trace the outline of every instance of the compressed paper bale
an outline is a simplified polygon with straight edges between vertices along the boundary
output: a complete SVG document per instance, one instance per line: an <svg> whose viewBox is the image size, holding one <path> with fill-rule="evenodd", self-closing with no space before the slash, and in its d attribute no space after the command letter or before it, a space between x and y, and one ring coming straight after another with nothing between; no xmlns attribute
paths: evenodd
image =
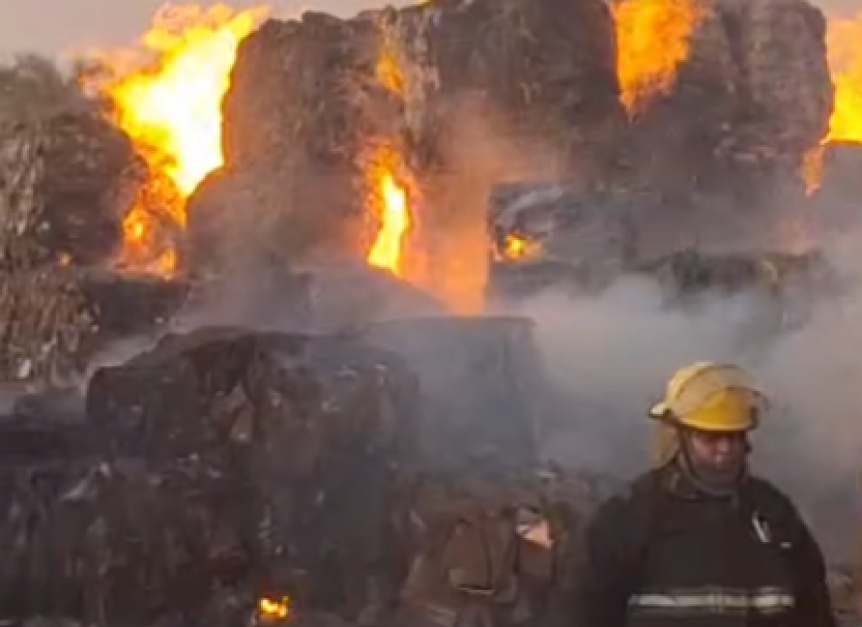
<svg viewBox="0 0 862 627"><path fill-rule="evenodd" d="M81 616L83 612L82 570L85 562L83 544L88 524L86 510L81 508L74 488L91 472L91 465L85 458L97 438L76 412L57 411L37 412L31 403L27 414L14 410L0 417L0 548L4 557L0 562L0 616L4 620L21 620L40 615Z"/></svg>
<svg viewBox="0 0 862 627"><path fill-rule="evenodd" d="M445 149L457 141L459 106L470 99L487 113L500 118L502 129L516 138L543 140L546 150L559 149L562 157L607 143L607 133L621 120L622 112L617 97L613 29L610 13L605 3L592 1L552 0L530 1L518 0L469 2L462 0L444 0L381 13L376 19L381 23L388 51L400 77L405 122L420 163L436 156L432 163L445 168Z"/></svg>
<svg viewBox="0 0 862 627"><path fill-rule="evenodd" d="M16 412L0 418L0 488L0 544L4 556L0 568L0 618L21 621L38 616L63 616L93 625L149 624L168 616L201 611L226 583L240 581L250 588L248 547L252 545L257 521L253 519L253 495L241 473L231 473L194 459L157 463L139 458L110 459L101 433L74 411L69 416L67 404L46 400L39 409L33 397L26 403L27 413Z"/></svg>
<svg viewBox="0 0 862 627"><path fill-rule="evenodd" d="M237 582L247 585L251 557L249 547L255 525L251 504L253 495L241 477L195 459L158 463L131 458L114 461L99 467L87 508L88 525L82 548L84 559L81 582L84 593L84 617L90 624L150 624L165 617L202 613L223 588Z"/></svg>
<svg viewBox="0 0 862 627"><path fill-rule="evenodd" d="M142 175L141 164L128 137L105 120L95 103L86 99L73 79L66 78L49 61L28 57L0 70L0 174L0 268L26 269L45 263L88 264L108 261L116 252L122 240L122 221Z"/></svg>
<svg viewBox="0 0 862 627"><path fill-rule="evenodd" d="M46 267L38 270L0 273L0 327L3 339L0 355L0 378L5 381L49 385L73 382L85 374L90 359L114 341L154 330L166 321L182 305L188 288L184 282L95 270Z"/></svg>
<svg viewBox="0 0 862 627"><path fill-rule="evenodd" d="M152 350L120 366L97 370L87 390L87 414L115 453L167 460L193 456L244 476L254 498L253 577L289 589L300 606L354 616L371 606L390 602L396 586L399 560L397 530L409 506L405 497L413 471L418 410L414 378L395 355L344 337L253 333L235 329L205 329L186 336L168 336Z"/></svg>
<svg viewBox="0 0 862 627"><path fill-rule="evenodd" d="M636 213L649 211L648 200L633 193L628 194L607 190L580 190L555 182L520 182L497 185L491 191L488 206L488 230L493 252L486 293L491 299L504 301L532 296L552 284L571 292L587 291L605 287L619 276L632 261L638 249L633 223Z"/></svg>
<svg viewBox="0 0 862 627"><path fill-rule="evenodd" d="M622 157L635 163L643 183L676 196L674 201L680 208L695 201L694 192L711 194L729 199L735 211L748 214L773 205L777 190L796 186L801 201L800 167L806 151L825 135L832 106L832 89L826 57L824 16L821 11L804 0L765 0L757 2L739 2L735 0L693 0L688 4L697 18L685 58L676 69L670 88L641 103L633 121L631 143Z"/></svg>
<svg viewBox="0 0 862 627"><path fill-rule="evenodd" d="M364 258L376 235L380 218L366 206L385 168L407 188L412 209L428 206L414 234L427 247L436 234L461 230L465 213L482 225L482 199L465 189L490 185L495 174L468 167L457 153L474 148L499 162L503 157L490 154L498 141L515 153L528 144L561 163L593 161L604 163L609 152L609 129L620 127L624 117L616 96L612 28L608 10L600 0L478 1L447 0L414 7L365 12L347 21L309 11L300 20L270 21L242 42L224 106L225 168L205 182L192 201L189 213L193 266L225 265L226 250L245 250L243 241L255 241L251 251L266 250L293 263L318 248L333 256ZM489 119L499 119L499 126L484 127ZM212 265L207 258L213 253L222 260Z"/></svg>

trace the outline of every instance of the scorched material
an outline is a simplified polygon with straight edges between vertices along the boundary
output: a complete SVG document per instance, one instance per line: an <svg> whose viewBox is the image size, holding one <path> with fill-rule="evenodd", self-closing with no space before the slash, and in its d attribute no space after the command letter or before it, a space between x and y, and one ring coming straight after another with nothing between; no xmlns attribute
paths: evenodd
<svg viewBox="0 0 862 627"><path fill-rule="evenodd" d="M47 267L25 272L0 272L0 380L8 382L26 382L53 384L76 379L85 373L91 358L117 340L155 330L177 311L185 297L187 287L183 282L94 270Z"/></svg>
<svg viewBox="0 0 862 627"><path fill-rule="evenodd" d="M86 101L74 83L64 77L47 61L26 58L15 66L0 69L0 81L3 85L0 101L0 265L6 269L30 268L43 263L92 263L106 260L118 250L122 235L121 225L141 173L128 137L105 121L93 103Z"/></svg>
<svg viewBox="0 0 862 627"><path fill-rule="evenodd" d="M318 245L335 245L337 250L359 252L368 244L362 237L366 217L363 199L367 190L362 159L367 142L393 138L390 96L375 76L379 45L374 24L363 20L345 20L309 11L299 20L267 22L241 44L229 91L224 100L224 139L226 167L206 180L191 200L189 229L192 264L199 270L202 262L215 268L234 261L229 252L238 248L246 254L268 249L281 259L296 260ZM251 237L257 247L248 245Z"/></svg>
<svg viewBox="0 0 862 627"><path fill-rule="evenodd" d="M486 294L492 300L504 301L531 296L550 286L569 292L579 292L606 287L633 261L638 247L633 225L636 213L648 213L650 199L627 193L621 194L616 190L580 190L553 182L499 184L492 189L489 200L488 225L492 254Z"/></svg>
<svg viewBox="0 0 862 627"><path fill-rule="evenodd" d="M718 210L745 212L768 201L780 187L794 187L801 193L800 171L804 153L825 135L832 108L832 86L826 59L825 19L821 11L804 0L765 0L739 3L732 0L696 0L692 3L697 19L687 56L677 69L674 85L669 92L641 102L634 115L632 153L625 157L637 160L643 183L674 195L677 203L694 201L693 192L717 195L728 199L730 205Z"/></svg>
<svg viewBox="0 0 862 627"><path fill-rule="evenodd" d="M415 449L418 409L414 378L392 354L346 338L248 333L230 329L208 329L186 336L168 336L154 349L117 368L104 368L94 375L87 393L87 412L115 455L140 457L172 464L172 460L203 460L242 483L252 504L237 510L252 514L254 523L242 531L255 560L250 576L262 585L288 591L299 607L334 611L349 617L391 601L400 575L398 529L403 526Z"/></svg>
<svg viewBox="0 0 862 627"><path fill-rule="evenodd" d="M462 227L463 212L481 229L486 190L501 174L550 167L564 168L576 160L582 173L606 166L610 134L625 120L617 96L611 17L601 0L445 0L407 8L365 12L347 21L316 13L305 13L301 20L269 21L242 43L224 106L225 168L205 182L193 199L190 222L192 257L205 258L208 250L242 247L241 231L271 239L268 247L293 260L310 248L327 247L364 256L377 232L378 217L365 206L366 198L378 192L380 174L386 169L413 194L410 207L417 211L417 231ZM501 155L495 146L519 156L517 165ZM441 265L455 251L434 252ZM537 163L527 151L528 147L543 155Z"/></svg>

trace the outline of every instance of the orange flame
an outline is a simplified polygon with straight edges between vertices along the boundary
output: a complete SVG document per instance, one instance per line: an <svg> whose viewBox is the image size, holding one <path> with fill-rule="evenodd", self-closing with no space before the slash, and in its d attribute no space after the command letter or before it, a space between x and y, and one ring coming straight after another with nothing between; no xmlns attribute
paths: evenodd
<svg viewBox="0 0 862 627"><path fill-rule="evenodd" d="M402 240L409 226L409 219L406 190L398 184L390 172L384 172L381 179L379 192L383 202L383 210L382 225L374 244L368 256L368 262L372 265L388 269L397 274L399 272Z"/></svg>
<svg viewBox="0 0 862 627"><path fill-rule="evenodd" d="M366 203L369 211L379 219L380 227L375 240L367 256L367 262L373 266L386 269L403 277L405 271L402 247L404 238L410 228L409 194L406 185L406 171L402 156L391 141L378 141L369 145L370 157L365 160L367 186L372 191ZM405 82L397 54L397 46L388 31L384 31L375 70L377 81L395 97L403 96Z"/></svg>
<svg viewBox="0 0 862 627"><path fill-rule="evenodd" d="M195 5L174 6L166 5L155 15L152 27L143 37L141 49L97 54L97 60L111 71L111 76L97 86L113 104L112 120L131 137L150 169L150 182L138 197L126 220L122 264L167 274L176 266L176 251L159 230L165 222L181 229L186 224L185 207L187 199L207 174L223 164L221 117L221 103L230 83L230 76L240 41L252 31L267 12L263 7L237 12L222 4L205 9Z"/></svg>
<svg viewBox="0 0 862 627"><path fill-rule="evenodd" d="M410 227L410 216L408 194L405 184L400 182L399 173L403 171L398 153L389 145L382 145L376 149L368 164L367 174L369 186L372 191L367 202L368 210L380 219L380 227L375 240L367 256L367 262L371 265L389 270L396 274L402 274L402 248L403 240Z"/></svg>
<svg viewBox="0 0 862 627"><path fill-rule="evenodd" d="M290 598L285 596L277 600L262 598L258 601L258 612L261 617L265 619L271 619L282 620L288 617L290 610Z"/></svg>
<svg viewBox="0 0 862 627"><path fill-rule="evenodd" d="M621 92L621 99L628 112L634 111L651 97L666 92L672 87L678 66L687 58L692 34L702 17L693 0L619 0L612 5L617 41L617 71Z"/></svg>
<svg viewBox="0 0 862 627"><path fill-rule="evenodd" d="M853 18L829 20L827 35L828 57L830 71L835 88L835 97L833 110L830 121L830 126L826 141L847 141L862 142L862 42L862 12Z"/></svg>
<svg viewBox="0 0 862 627"><path fill-rule="evenodd" d="M804 156L802 166L802 174L807 194L812 194L819 189L823 174L826 145L830 142L846 141L851 142L862 142L862 44L862 12L853 18L830 18L827 24L827 58L834 89L834 102L827 135L819 144L809 149Z"/></svg>

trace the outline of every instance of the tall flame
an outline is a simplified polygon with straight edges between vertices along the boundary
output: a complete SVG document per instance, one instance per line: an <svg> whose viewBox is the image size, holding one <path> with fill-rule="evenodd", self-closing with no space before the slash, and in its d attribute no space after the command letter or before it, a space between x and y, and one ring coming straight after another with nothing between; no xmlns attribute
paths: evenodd
<svg viewBox="0 0 862 627"><path fill-rule="evenodd" d="M406 190L397 183L392 173L385 170L382 174L379 184L379 193L382 200L382 226L368 256L368 262L372 265L388 269L395 273L399 273L402 240L409 226L409 219Z"/></svg>
<svg viewBox="0 0 862 627"><path fill-rule="evenodd" d="M827 23L827 58L831 77L834 87L834 102L827 134L819 144L810 148L804 155L801 174L808 194L812 194L819 189L823 174L826 145L830 142L862 142L862 43L862 12L853 18L830 18Z"/></svg>
<svg viewBox="0 0 862 627"><path fill-rule="evenodd" d="M862 42L862 12L853 18L829 20L827 33L828 59L830 71L835 88L835 98L833 111L831 116L829 132L826 141L847 141L862 142Z"/></svg>
<svg viewBox="0 0 862 627"><path fill-rule="evenodd" d="M621 91L621 100L628 111L632 112L650 98L666 91L672 87L679 64L687 58L692 34L700 19L700 13L693 0L618 0L612 6L617 42L617 73Z"/></svg>
<svg viewBox="0 0 862 627"><path fill-rule="evenodd" d="M367 162L366 175L371 192L367 200L367 206L370 213L378 218L380 226L374 242L367 256L367 262L371 265L389 270L396 274L403 274L402 244L410 226L409 200L406 185L399 176L403 169L399 155L396 150L386 143L374 148L371 158Z"/></svg>
<svg viewBox="0 0 862 627"><path fill-rule="evenodd" d="M194 5L166 5L155 15L151 29L143 36L140 50L97 54L97 59L111 70L111 76L98 86L113 104L113 119L131 138L150 169L150 182L141 192L126 219L123 263L169 274L176 263L176 253L172 246L160 240L157 232L166 219L178 228L185 227L185 201L206 175L223 164L221 116L221 102L228 89L239 43L267 13L265 8L254 8L238 13L223 4L205 8Z"/></svg>
<svg viewBox="0 0 862 627"><path fill-rule="evenodd" d="M386 269L398 275L404 275L403 243L410 226L409 197L405 177L407 173L402 157L393 141L379 141L371 142L365 162L367 185L371 192L366 202L368 210L379 219L380 225L376 238L367 256L367 261L370 265ZM404 77L397 54L397 47L388 31L384 31L382 43L376 66L376 77L380 84L396 98L404 97Z"/></svg>

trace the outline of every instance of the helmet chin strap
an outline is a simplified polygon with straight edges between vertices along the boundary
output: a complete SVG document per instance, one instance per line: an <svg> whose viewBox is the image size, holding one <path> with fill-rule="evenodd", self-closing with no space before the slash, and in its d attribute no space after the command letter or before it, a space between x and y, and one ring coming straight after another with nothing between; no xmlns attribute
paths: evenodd
<svg viewBox="0 0 862 627"><path fill-rule="evenodd" d="M747 467L744 463L740 468L733 471L722 471L697 461L692 454L688 435L682 429L679 435L680 446L677 455L678 462L681 469L699 490L710 496L722 497L731 496L735 494L740 484L747 474Z"/></svg>

